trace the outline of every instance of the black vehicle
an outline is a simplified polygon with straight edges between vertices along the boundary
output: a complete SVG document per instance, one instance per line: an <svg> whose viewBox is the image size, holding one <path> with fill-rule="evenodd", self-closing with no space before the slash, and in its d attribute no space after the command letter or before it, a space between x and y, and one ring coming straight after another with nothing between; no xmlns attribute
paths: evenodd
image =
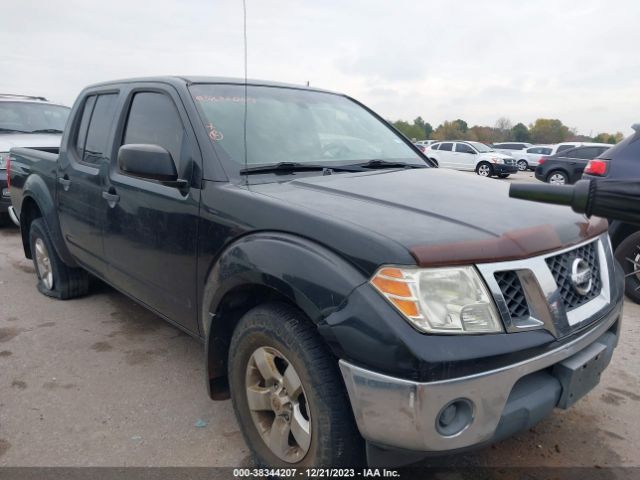
<svg viewBox="0 0 640 480"><path fill-rule="evenodd" d="M347 96L319 90L272 83L228 79L164 77L103 83L84 89L74 106L59 156L29 149L11 151L11 197L20 222L25 255L34 259L41 293L64 299L88 293L88 271L205 343L206 382L212 399L231 398L244 437L259 465L310 466L352 466L366 460L372 465L396 465L414 461L430 453L448 453L491 443L533 425L556 407L567 408L596 385L618 342L622 303L622 276L611 255L604 221L579 216L555 206L539 206L508 198L508 185L437 168L383 119Z"/></svg>
<svg viewBox="0 0 640 480"><path fill-rule="evenodd" d="M602 178L624 180L637 179L640 183L640 124L634 124L635 133L589 162L584 172L583 179L598 179ZM626 222L616 220L610 222L609 231L616 258L622 266L626 277L626 295L637 303L640 303L640 226Z"/></svg>
<svg viewBox="0 0 640 480"><path fill-rule="evenodd" d="M539 160L539 164L535 171L535 176L537 179L548 183L561 185L574 183L581 178L583 172L589 160L596 158L612 146L608 145L587 145L571 148L547 157L543 157Z"/></svg>

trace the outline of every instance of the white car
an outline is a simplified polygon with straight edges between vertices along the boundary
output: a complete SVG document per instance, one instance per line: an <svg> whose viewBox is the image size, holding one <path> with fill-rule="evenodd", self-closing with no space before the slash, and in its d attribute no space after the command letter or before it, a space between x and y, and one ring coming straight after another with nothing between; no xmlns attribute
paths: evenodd
<svg viewBox="0 0 640 480"><path fill-rule="evenodd" d="M501 153L511 156L515 158L516 153L532 146L532 144L525 142L500 142L498 143L493 143L492 148Z"/></svg>
<svg viewBox="0 0 640 480"><path fill-rule="evenodd" d="M8 224L11 213L9 191L7 183L6 168L10 149L16 147L27 147L57 153L60 145L62 132L70 111L67 107L48 102L45 98L0 93L0 226Z"/></svg>
<svg viewBox="0 0 640 480"><path fill-rule="evenodd" d="M419 140L421 141L417 141L413 144L418 145L420 145L426 148L430 145L436 142L436 140Z"/></svg>
<svg viewBox="0 0 640 480"><path fill-rule="evenodd" d="M433 160L442 168L450 168L465 171L475 171L478 175L486 177L497 176L501 178L505 178L514 173L519 172L514 158L494 150L490 147L480 142L466 141L442 141L433 144L428 147L424 153L429 158Z"/></svg>
<svg viewBox="0 0 640 480"><path fill-rule="evenodd" d="M554 145L535 145L523 150L513 152L513 157L515 158L519 171L525 171L529 169L533 170L538 166L540 158L543 156L553 155Z"/></svg>

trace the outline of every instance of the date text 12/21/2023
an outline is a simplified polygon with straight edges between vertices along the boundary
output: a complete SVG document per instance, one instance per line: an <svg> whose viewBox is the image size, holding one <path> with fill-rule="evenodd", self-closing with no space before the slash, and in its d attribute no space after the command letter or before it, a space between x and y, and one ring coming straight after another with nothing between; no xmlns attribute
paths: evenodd
<svg viewBox="0 0 640 480"><path fill-rule="evenodd" d="M308 468L304 469L288 468L275 469L261 468L255 469L233 469L233 476L237 478L250 477L260 477L264 478L271 477L294 478L298 477L311 478L317 478L321 477L328 478L370 478L383 477L392 478L401 476L397 470L373 468L354 469L350 468Z"/></svg>

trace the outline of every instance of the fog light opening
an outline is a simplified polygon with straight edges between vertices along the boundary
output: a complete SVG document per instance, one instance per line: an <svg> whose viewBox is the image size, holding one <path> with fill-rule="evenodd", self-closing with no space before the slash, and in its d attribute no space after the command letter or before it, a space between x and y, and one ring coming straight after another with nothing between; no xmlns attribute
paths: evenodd
<svg viewBox="0 0 640 480"><path fill-rule="evenodd" d="M436 429L441 435L449 437L458 434L467 428L473 422L473 403L467 399L457 399L450 402L441 409L436 419Z"/></svg>

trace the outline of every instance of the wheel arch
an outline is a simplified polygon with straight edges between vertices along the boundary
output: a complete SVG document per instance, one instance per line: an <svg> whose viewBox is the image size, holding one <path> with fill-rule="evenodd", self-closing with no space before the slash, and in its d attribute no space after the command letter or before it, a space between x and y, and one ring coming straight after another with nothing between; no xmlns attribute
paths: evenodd
<svg viewBox="0 0 640 480"><path fill-rule="evenodd" d="M611 240L612 246L614 250L619 246L621 242L631 235L639 231L640 231L640 226L623 222L613 221L610 225L609 229L609 233Z"/></svg>
<svg viewBox="0 0 640 480"><path fill-rule="evenodd" d="M215 400L228 399L227 360L229 343L236 327L243 315L256 306L271 301L280 301L298 308L310 321L317 325L323 322L326 317L337 310L353 290L368 280L365 275L337 254L313 241L292 235L275 232L263 232L243 237L226 248L211 267L202 295L201 326L205 342L206 374L207 385L210 397Z"/></svg>

